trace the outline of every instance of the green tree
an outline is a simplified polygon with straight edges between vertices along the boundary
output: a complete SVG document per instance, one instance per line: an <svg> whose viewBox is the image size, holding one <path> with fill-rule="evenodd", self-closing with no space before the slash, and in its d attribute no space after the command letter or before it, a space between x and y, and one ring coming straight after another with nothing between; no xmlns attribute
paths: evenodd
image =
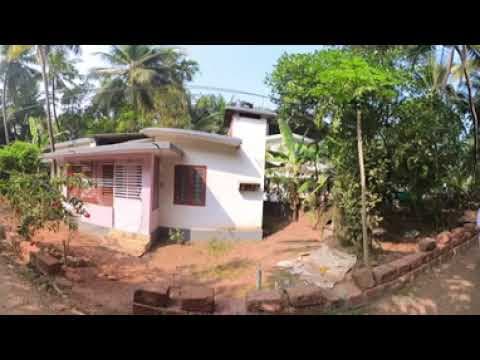
<svg viewBox="0 0 480 360"><path fill-rule="evenodd" d="M7 57L11 61L19 58L27 52L33 51L36 55L39 66L40 64L44 88L46 106L47 122L50 145L50 149L53 153L55 150L55 142L53 129L51 116L49 83L48 72L48 57L50 52L55 49L67 49L75 53L80 53L80 45L11 45L8 51Z"/></svg>
<svg viewBox="0 0 480 360"><path fill-rule="evenodd" d="M292 55L282 55L274 71L267 81L273 89L274 93L279 101L281 115L287 113L293 108L307 100L312 104L315 110L322 109L319 113L323 117L328 111L334 119L334 125L343 119L342 115L347 111L356 111L356 132L358 143L358 165L360 172L361 196L361 215L364 261L367 265L369 261L368 254L369 245L367 230L367 190L363 151L362 120L362 110L376 99L388 100L396 95L396 87L404 82L399 73L390 67L374 66L364 58L346 50L328 50L326 51L318 51L312 54Z"/></svg>
<svg viewBox="0 0 480 360"><path fill-rule="evenodd" d="M40 157L40 150L37 146L24 142L16 141L0 149L0 180L3 182L2 187L9 182L11 172L33 173L38 171L41 166Z"/></svg>
<svg viewBox="0 0 480 360"><path fill-rule="evenodd" d="M76 85L75 80L81 80L80 75L75 65L75 60L69 58L68 50L62 47L54 49L48 54L49 68L49 80L51 84L52 103L53 117L58 131L62 130L61 124L59 123L57 113L57 91L68 91L69 87L75 87Z"/></svg>
<svg viewBox="0 0 480 360"><path fill-rule="evenodd" d="M38 113L38 88L37 84L40 74L32 65L35 60L31 55L25 54L15 59L10 60L7 56L10 46L4 44L2 48L3 61L0 67L0 72L4 77L2 102L4 122L5 138L7 144L10 139L11 134L15 140L20 135L20 138L26 139L25 132L28 127L26 119L30 113ZM17 125L23 129L21 134L17 134Z"/></svg>
<svg viewBox="0 0 480 360"><path fill-rule="evenodd" d="M188 108L191 121L190 127L194 130L204 131L212 133L225 134L226 130L224 124L224 116L226 104L225 100L221 95L217 96L213 95L204 95L193 101L192 96L189 96L188 103Z"/></svg>
<svg viewBox="0 0 480 360"><path fill-rule="evenodd" d="M473 139L474 139L473 173L476 179L477 165L479 161L479 145L480 141L479 122L478 115L476 110L473 90L474 90L471 77L473 68L478 68L480 60L480 45L455 45L454 48L460 59L460 63L452 68L452 72L457 75L457 78L464 76L467 92L469 108L472 118L474 133Z"/></svg>

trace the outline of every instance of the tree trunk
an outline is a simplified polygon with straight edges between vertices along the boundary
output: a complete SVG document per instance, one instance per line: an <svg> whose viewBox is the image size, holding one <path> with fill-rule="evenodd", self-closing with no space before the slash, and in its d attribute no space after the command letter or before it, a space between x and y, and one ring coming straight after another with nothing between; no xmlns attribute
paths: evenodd
<svg viewBox="0 0 480 360"><path fill-rule="evenodd" d="M361 187L361 216L362 226L363 246L363 250L364 264L369 267L369 248L367 228L366 198L366 190L367 192L366 182L364 162L363 147L362 132L362 117L361 110L357 110L357 137L358 153L360 173Z"/></svg>
<svg viewBox="0 0 480 360"><path fill-rule="evenodd" d="M476 172L478 160L478 145L479 141L478 136L479 136L478 129L478 118L473 99L472 90L472 86L471 79L465 66L464 69L464 75L465 75L468 92L469 104L471 113L473 118L474 126L474 150L475 154L474 159L474 175L476 179Z"/></svg>
<svg viewBox="0 0 480 360"><path fill-rule="evenodd" d="M474 164L473 175L475 181L477 176L478 151L479 138L478 125L478 118L473 98L472 91L472 85L470 76L467 69L467 65L466 52L467 50L464 44L462 52L457 45L455 48L458 53L461 59L463 69L467 87L469 104L471 114L473 119L474 127L474 153L473 162Z"/></svg>
<svg viewBox="0 0 480 360"><path fill-rule="evenodd" d="M57 127L57 129L60 133L61 129L58 120L56 110L56 94L55 79L53 76L52 81L52 104L54 121Z"/></svg>
<svg viewBox="0 0 480 360"><path fill-rule="evenodd" d="M55 152L55 143L53 131L52 126L52 122L50 108L49 90L48 83L48 78L46 68L47 54L46 56L45 50L42 45L37 45L39 46L38 50L40 63L41 63L42 72L42 76L44 84L44 88L46 100L47 120L47 124L51 153ZM52 173L55 174L56 172L56 160L53 161Z"/></svg>
<svg viewBox="0 0 480 360"><path fill-rule="evenodd" d="M8 69L8 67L7 66L7 68L4 79L3 90L2 100L3 104L2 103L3 113L3 117L5 136L5 142L7 146L9 143L9 138L7 114L6 104L7 102L6 98L7 92Z"/></svg>

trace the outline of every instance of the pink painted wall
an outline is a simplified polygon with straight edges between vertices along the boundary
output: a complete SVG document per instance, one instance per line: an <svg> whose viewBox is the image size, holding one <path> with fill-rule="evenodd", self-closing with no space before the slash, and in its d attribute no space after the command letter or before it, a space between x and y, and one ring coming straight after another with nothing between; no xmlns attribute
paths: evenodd
<svg viewBox="0 0 480 360"><path fill-rule="evenodd" d="M138 233L148 235L157 227L152 228L151 217L152 216L151 203L152 194L151 187L152 182L153 154L146 155L124 156L93 156L88 158L80 157L72 157L60 164L71 163L82 161L142 161L143 165L142 177L141 210L137 213L133 212L131 207L126 206L116 207L114 198L114 208L100 205L85 203L85 209L90 213L90 218L81 217L81 221L104 227L112 228L114 225L114 212L124 212L123 216L136 217L140 220L140 224Z"/></svg>
<svg viewBox="0 0 480 360"><path fill-rule="evenodd" d="M88 204L87 202L84 206L86 210L90 215L90 218L82 217L81 220L83 222L99 226L111 228L113 224L113 208L111 207L104 206L93 204Z"/></svg>

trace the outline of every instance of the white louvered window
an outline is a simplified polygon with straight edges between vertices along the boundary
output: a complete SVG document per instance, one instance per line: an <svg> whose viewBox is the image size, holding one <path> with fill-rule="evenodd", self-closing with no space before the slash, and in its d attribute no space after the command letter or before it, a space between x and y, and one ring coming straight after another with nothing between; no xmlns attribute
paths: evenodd
<svg viewBox="0 0 480 360"><path fill-rule="evenodd" d="M116 198L135 199L140 200L141 196L142 184L142 165L135 163L131 164L125 163L115 164L114 171L114 195Z"/></svg>

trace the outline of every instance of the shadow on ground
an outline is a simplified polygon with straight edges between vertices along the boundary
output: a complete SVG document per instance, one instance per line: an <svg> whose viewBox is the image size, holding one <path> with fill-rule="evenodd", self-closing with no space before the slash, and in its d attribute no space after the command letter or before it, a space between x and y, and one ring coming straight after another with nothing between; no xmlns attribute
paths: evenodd
<svg viewBox="0 0 480 360"><path fill-rule="evenodd" d="M383 299L364 310L368 314L399 314L422 315L467 315L480 314L480 264L480 251L479 247L473 247L467 254L454 257L451 261L436 268L431 272L418 278L413 285Z"/></svg>

